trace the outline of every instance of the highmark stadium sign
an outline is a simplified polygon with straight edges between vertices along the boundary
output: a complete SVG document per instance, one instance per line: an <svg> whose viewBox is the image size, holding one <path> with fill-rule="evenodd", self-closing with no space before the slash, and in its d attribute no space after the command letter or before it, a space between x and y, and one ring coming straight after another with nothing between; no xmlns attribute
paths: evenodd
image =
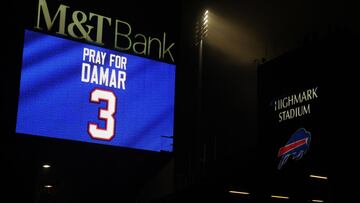
<svg viewBox="0 0 360 203"><path fill-rule="evenodd" d="M318 98L318 94L317 93L318 87L314 87L306 90L299 93L288 95L277 99L273 101L274 111L279 113L278 114L278 121L279 123L284 121L293 119L299 117L305 116L306 115L311 114L311 106L310 102Z"/></svg>
<svg viewBox="0 0 360 203"><path fill-rule="evenodd" d="M21 78L16 130L17 133L94 143L154 151L172 151L174 115L175 77L175 65L124 53L90 44L50 35L26 29L25 34L22 62ZM82 38L87 42L94 42L99 45L102 43L102 35L100 31L104 21L111 22L110 18L90 13L88 18L97 17L97 34L94 40L88 36L93 30L91 26L77 27L84 36L80 37L71 30L76 26L83 26L84 19L69 24L67 28L68 34L74 38ZM59 20L58 34L65 35L65 14L68 6L61 5L55 15L51 19L45 0L39 0L38 22L35 28L40 29L40 16L44 16L47 31L52 30L55 19ZM84 16L81 11L74 11L72 16L75 20L79 16Z"/></svg>
<svg viewBox="0 0 360 203"><path fill-rule="evenodd" d="M280 171L289 159L298 160L302 159L304 155L308 152L311 142L311 132L304 127L305 123L298 121L301 119L306 119L310 120L309 116L310 117L312 113L312 106L319 98L318 86L315 86L296 93L285 95L278 97L271 102L271 105L276 115L277 113L277 123L284 124L283 127L291 129L283 122L287 123L287 121L294 120L293 125L295 126L299 126L297 130L292 134L286 143L279 148L277 156L280 160L278 166L278 168ZM282 134L277 126L276 130L278 134ZM285 137L280 138L285 140Z"/></svg>

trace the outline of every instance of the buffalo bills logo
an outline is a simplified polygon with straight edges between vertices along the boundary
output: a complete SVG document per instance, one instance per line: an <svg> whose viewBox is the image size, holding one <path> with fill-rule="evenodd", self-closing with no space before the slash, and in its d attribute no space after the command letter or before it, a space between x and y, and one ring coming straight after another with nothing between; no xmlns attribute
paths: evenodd
<svg viewBox="0 0 360 203"><path fill-rule="evenodd" d="M280 148L278 153L278 157L281 157L278 167L279 170L285 165L290 156L292 156L292 159L298 160L302 158L309 148L310 143L311 139L311 133L307 131L303 128L300 128L294 133L286 144L285 146Z"/></svg>

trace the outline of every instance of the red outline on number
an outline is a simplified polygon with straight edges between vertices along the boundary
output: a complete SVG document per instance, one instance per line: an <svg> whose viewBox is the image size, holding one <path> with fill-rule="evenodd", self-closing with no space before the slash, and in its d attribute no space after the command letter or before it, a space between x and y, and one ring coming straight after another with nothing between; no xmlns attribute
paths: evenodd
<svg viewBox="0 0 360 203"><path fill-rule="evenodd" d="M88 133L92 139L102 140L106 141L110 141L115 135L116 124L116 120L114 116L116 114L117 108L117 98L114 92L110 90L106 90L98 88L95 88L91 91L90 96L90 102L92 103L96 103L100 104L101 101L105 101L106 103L106 109L102 108L98 108L98 119L101 120L105 121L105 125L106 127L105 129L97 127L100 126L96 123L88 122L88 124L87 129ZM90 124L95 125L97 130L104 130L108 129L108 123L106 118L102 118L100 115L102 110L108 110L109 100L101 99L98 100L100 101L93 101L91 96L94 91L97 91L95 90L99 90L112 93L115 99L114 104L114 112L110 115L113 117L114 123L113 135L109 138L108 139L95 137L92 134L89 129L90 128Z"/></svg>

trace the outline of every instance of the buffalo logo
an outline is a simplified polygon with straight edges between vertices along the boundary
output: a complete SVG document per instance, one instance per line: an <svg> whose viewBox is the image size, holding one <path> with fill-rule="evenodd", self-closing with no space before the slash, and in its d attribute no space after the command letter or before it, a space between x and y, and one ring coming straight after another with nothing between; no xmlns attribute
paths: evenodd
<svg viewBox="0 0 360 203"><path fill-rule="evenodd" d="M285 165L290 156L292 156L292 159L298 160L302 158L309 148L310 143L311 139L311 133L307 131L303 128L300 128L294 133L286 144L285 146L280 148L278 153L278 157L281 157L278 167L279 170Z"/></svg>

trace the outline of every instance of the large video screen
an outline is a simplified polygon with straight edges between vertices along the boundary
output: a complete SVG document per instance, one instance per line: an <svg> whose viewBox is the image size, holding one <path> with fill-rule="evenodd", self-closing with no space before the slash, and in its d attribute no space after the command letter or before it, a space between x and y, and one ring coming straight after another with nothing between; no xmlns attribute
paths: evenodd
<svg viewBox="0 0 360 203"><path fill-rule="evenodd" d="M110 145L154 151L172 151L174 116L175 70L175 65L152 60L62 38L28 30L25 30L25 35L22 64L16 132L23 134Z"/></svg>

